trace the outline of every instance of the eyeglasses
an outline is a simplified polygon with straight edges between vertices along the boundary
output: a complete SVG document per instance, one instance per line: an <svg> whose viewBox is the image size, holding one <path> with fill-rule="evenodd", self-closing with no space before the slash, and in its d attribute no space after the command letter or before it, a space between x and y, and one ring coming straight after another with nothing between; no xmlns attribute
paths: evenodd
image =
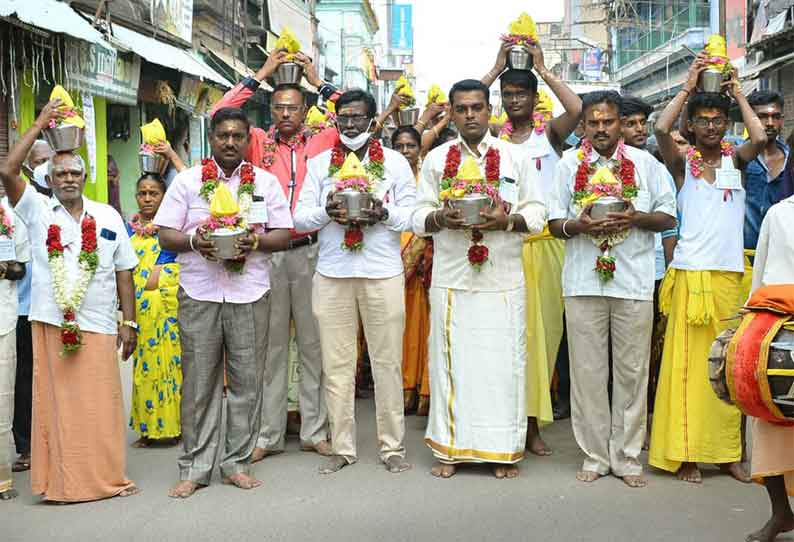
<svg viewBox="0 0 794 542"><path fill-rule="evenodd" d="M503 101L508 102L516 101L517 102L524 102L530 99L531 96L529 92L503 92L502 97Z"/></svg>
<svg viewBox="0 0 794 542"><path fill-rule="evenodd" d="M369 117L365 115L338 115L336 120L338 125L343 126L351 125L360 126L370 121Z"/></svg>
<svg viewBox="0 0 794 542"><path fill-rule="evenodd" d="M273 111L277 113L284 113L286 112L291 113L295 113L300 110L301 106L297 105L291 105L273 104L272 107Z"/></svg>
<svg viewBox="0 0 794 542"><path fill-rule="evenodd" d="M705 128L711 125L718 129L725 127L727 124L727 119L721 117L711 118L707 118L701 117L694 120L694 125L700 128Z"/></svg>

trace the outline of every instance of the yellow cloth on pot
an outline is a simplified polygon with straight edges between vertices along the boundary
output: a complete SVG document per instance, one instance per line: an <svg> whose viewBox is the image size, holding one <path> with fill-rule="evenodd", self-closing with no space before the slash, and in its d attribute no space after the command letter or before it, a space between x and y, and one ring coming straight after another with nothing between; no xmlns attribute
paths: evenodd
<svg viewBox="0 0 794 542"><path fill-rule="evenodd" d="M73 115L62 119L62 123L75 125L79 128L85 128L85 123L81 116L76 113L74 102L68 92L60 85L56 85L53 89L50 96L50 102L56 98L61 100L62 104L59 108L59 110L65 113L73 112Z"/></svg>
<svg viewBox="0 0 794 542"><path fill-rule="evenodd" d="M404 75L401 75L397 82L395 86L396 91L399 96L404 96L410 98L411 103L408 105L403 105L401 104L400 108L403 109L412 106L415 102L415 98L414 91L407 79Z"/></svg>
<svg viewBox="0 0 794 542"><path fill-rule="evenodd" d="M430 88L428 92L427 105L435 103L440 104L447 103L448 99L445 93L441 90L439 86L434 84Z"/></svg>
<svg viewBox="0 0 794 542"><path fill-rule="evenodd" d="M284 49L287 53L287 59L291 61L294 57L294 54L300 51L301 46L296 37L288 27L284 26L280 36L276 42L275 49Z"/></svg>
<svg viewBox="0 0 794 542"><path fill-rule="evenodd" d="M527 13L523 12L515 21L511 22L508 28L508 34L512 36L518 36L527 38L534 41L538 40L537 28L533 20Z"/></svg>
<svg viewBox="0 0 794 542"><path fill-rule="evenodd" d="M222 183L219 183L214 193L210 203L210 214L214 217L222 217L233 216L239 213L239 205L226 184Z"/></svg>
<svg viewBox="0 0 794 542"><path fill-rule="evenodd" d="M347 156L343 165L337 173L336 177L342 180L354 178L368 178L367 172L361 163L356 154L351 152Z"/></svg>
<svg viewBox="0 0 794 542"><path fill-rule="evenodd" d="M167 141L164 128L159 119L156 119L151 122L140 127L140 129L144 143L148 145L156 145Z"/></svg>

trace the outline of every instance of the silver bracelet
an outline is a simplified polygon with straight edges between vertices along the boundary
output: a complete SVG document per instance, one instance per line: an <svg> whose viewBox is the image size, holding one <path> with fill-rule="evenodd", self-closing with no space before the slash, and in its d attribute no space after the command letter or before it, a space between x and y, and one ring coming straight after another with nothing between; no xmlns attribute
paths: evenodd
<svg viewBox="0 0 794 542"><path fill-rule="evenodd" d="M437 222L437 213L438 215L439 211L433 211L432 214L432 219L433 223L437 228L442 229L443 229L443 226Z"/></svg>
<svg viewBox="0 0 794 542"><path fill-rule="evenodd" d="M567 239L571 239L573 237L567 232L566 228L567 224L571 221L571 219L567 219L563 222L561 230L562 229L563 234Z"/></svg>
<svg viewBox="0 0 794 542"><path fill-rule="evenodd" d="M191 234L189 237L189 246L191 250L192 251L198 253L198 252L193 245L193 240L195 236L195 234Z"/></svg>

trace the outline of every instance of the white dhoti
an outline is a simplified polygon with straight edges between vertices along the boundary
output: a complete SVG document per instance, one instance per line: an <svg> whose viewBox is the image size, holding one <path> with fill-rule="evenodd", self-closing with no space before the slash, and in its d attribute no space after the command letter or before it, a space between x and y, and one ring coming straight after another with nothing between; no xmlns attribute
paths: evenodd
<svg viewBox="0 0 794 542"><path fill-rule="evenodd" d="M526 393L525 368L527 349L524 288L500 292L474 292L431 287L429 293L431 312L430 318L429 357L430 384L432 401L425 441L439 460L448 463L479 462L514 464L523 458L526 438Z"/></svg>

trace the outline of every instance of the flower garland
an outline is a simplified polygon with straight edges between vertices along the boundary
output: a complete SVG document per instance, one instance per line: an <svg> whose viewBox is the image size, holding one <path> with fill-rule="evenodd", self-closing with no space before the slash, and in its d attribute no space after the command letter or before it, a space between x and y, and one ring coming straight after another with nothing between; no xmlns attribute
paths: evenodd
<svg viewBox="0 0 794 542"><path fill-rule="evenodd" d="M252 203L255 186L255 175L252 164L244 161L240 167L240 183L237 191L238 205L240 212L236 215L220 218L210 216L206 222L196 230L198 234L206 238L214 231L221 228L234 229L246 229L246 220ZM211 202L218 185L218 168L214 159L202 159L202 183L199 193L207 202ZM245 257L235 260L225 260L224 265L228 270L237 273L242 273L245 263Z"/></svg>
<svg viewBox="0 0 794 542"><path fill-rule="evenodd" d="M275 126L272 126L265 134L263 145L263 153L262 164L263 168L269 170L275 162L275 157L278 147L278 141ZM293 149L299 145L305 145L312 132L307 129L301 129L300 131L282 143Z"/></svg>
<svg viewBox="0 0 794 542"><path fill-rule="evenodd" d="M549 113L534 112L532 116L533 122L533 130L535 134L541 135L545 133L547 124L551 117ZM505 141L511 142L514 129L512 122L508 120L502 126L499 133L499 138Z"/></svg>
<svg viewBox="0 0 794 542"><path fill-rule="evenodd" d="M687 152L687 160L692 176L696 178L701 178L704 172L704 163L702 153L694 146L690 146ZM732 157L735 151L733 145L727 140L723 139L720 144L722 157Z"/></svg>
<svg viewBox="0 0 794 542"><path fill-rule="evenodd" d="M628 201L635 199L638 193L635 175L635 164L627 157L625 144L622 139L617 146L617 164L611 168L614 175L619 180L619 184L591 183L591 176L597 171L591 162L593 146L589 140L584 139L576 156L580 162L576 172L574 188L574 203L578 213L602 197L609 196ZM594 243L598 246L602 253L596 260L595 270L604 283L608 282L613 279L616 268L615 258L609 255L610 249L626 240L630 232L626 230L615 234L596 236L590 236Z"/></svg>
<svg viewBox="0 0 794 542"><path fill-rule="evenodd" d="M500 204L502 200L499 196L500 158L499 151L493 147L489 148L485 155L485 182L469 182L457 179L458 171L461 161L461 151L459 145L452 145L448 151L441 182L441 191L438 198L443 202L449 199L456 199L461 198L468 194L486 194L495 204ZM469 264L476 270L480 272L489 259L489 249L483 242L484 234L474 227L471 231L471 245L467 253Z"/></svg>
<svg viewBox="0 0 794 542"><path fill-rule="evenodd" d="M159 227L150 221L143 225L140 214L135 214L130 221L129 224L134 233L141 237L152 237L158 234Z"/></svg>
<svg viewBox="0 0 794 542"><path fill-rule="evenodd" d="M87 214L81 222L81 248L78 259L79 271L77 278L67 277L64 258L64 248L61 241L61 227L55 224L50 225L48 229L46 244L54 294L56 303L63 314L63 320L61 326L61 340L64 354L74 353L82 346L82 334L76 319L77 314L92 279L98 266L96 227L96 220ZM67 283L74 283L71 291L67 292Z"/></svg>
<svg viewBox="0 0 794 542"><path fill-rule="evenodd" d="M12 224L11 219L6 212L5 208L0 204L0 236L5 236L9 238L13 238L14 228Z"/></svg>
<svg viewBox="0 0 794 542"><path fill-rule="evenodd" d="M364 246L363 240L364 234L359 224L355 223L350 223L347 228L345 234L341 247L345 250L356 252L362 250ZM345 190L351 190L363 193L371 193L373 187L372 183L368 178L362 177L354 177L346 179L340 179L335 182L335 191L338 192Z"/></svg>
<svg viewBox="0 0 794 542"><path fill-rule="evenodd" d="M382 146L380 142L377 138L372 137L369 142L368 151L369 162L363 166L372 182L384 179L384 155ZM333 177L341 168L345 161L346 155L342 147L341 142L337 142L332 151L331 159L328 170L328 176Z"/></svg>

